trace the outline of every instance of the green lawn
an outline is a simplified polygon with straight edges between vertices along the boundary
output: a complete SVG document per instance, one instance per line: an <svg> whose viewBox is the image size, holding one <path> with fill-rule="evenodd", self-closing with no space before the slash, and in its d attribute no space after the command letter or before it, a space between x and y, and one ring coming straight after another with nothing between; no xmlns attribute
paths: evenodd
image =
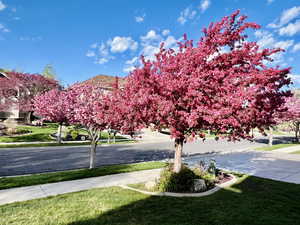
<svg viewBox="0 0 300 225"><path fill-rule="evenodd" d="M99 168L91 169L93 170L87 169L83 169L66 171L60 172L46 173L33 175L12 177L4 178L0 178L0 189L6 189L16 187L20 187L41 184L58 182L63 181L73 180L85 178L101 176L120 173L152 169L161 168L166 166L167 164L163 162L144 162L146 163L125 164L108 166L104 166Z"/></svg>
<svg viewBox="0 0 300 225"><path fill-rule="evenodd" d="M27 144L0 144L0 148L8 148L33 147L43 147L60 146L81 146L90 145L90 142L84 142L80 143L76 142L73 143L71 142L59 144L54 142L52 143L45 143ZM136 143L137 141L126 139L119 139L114 143L110 142L110 144L123 144L132 143ZM106 139L105 141L101 141L101 144L107 144L107 143Z"/></svg>
<svg viewBox="0 0 300 225"><path fill-rule="evenodd" d="M0 137L0 142L6 143L19 142L35 142L40 141L38 142L43 142L56 141L50 137L50 134L57 132L57 124L53 123L54 124L47 124L47 127L27 126L18 126L18 129L27 130L31 131L32 132L27 134L8 137ZM101 135L102 139L107 139L108 137L108 133L102 131ZM83 134L87 135L87 131L83 130L85 129L80 129L80 134ZM116 136L116 139L121 139L125 137L120 136Z"/></svg>
<svg viewBox="0 0 300 225"><path fill-rule="evenodd" d="M17 128L22 129L26 129L30 131L31 131L31 133L22 135L7 137L0 137L0 142L4 142L8 143L15 142L25 142L44 141L54 141L48 136L52 133L54 133L58 130L53 126L49 127L44 127L26 126L20 126Z"/></svg>
<svg viewBox="0 0 300 225"><path fill-rule="evenodd" d="M18 225L24 224L37 225L55 225L59 224L78 225L294 225L299 224L300 218L300 185L286 183L253 177L246 177L240 178L240 183L209 196L198 198L182 198L150 196L123 189L117 187L96 189L30 201L20 203L16 203L0 206L0 224L3 225L13 224Z"/></svg>
<svg viewBox="0 0 300 225"><path fill-rule="evenodd" d="M300 154L300 150L298 151L292 152L292 154Z"/></svg>
<svg viewBox="0 0 300 225"><path fill-rule="evenodd" d="M290 147L299 145L300 148L300 144L298 143L290 143L288 144L279 144L271 146L261 147L255 148L255 150L270 151L282 148Z"/></svg>

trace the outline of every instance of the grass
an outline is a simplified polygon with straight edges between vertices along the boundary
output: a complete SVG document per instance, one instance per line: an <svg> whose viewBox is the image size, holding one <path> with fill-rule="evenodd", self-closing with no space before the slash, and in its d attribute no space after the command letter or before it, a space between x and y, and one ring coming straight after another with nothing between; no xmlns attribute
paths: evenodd
<svg viewBox="0 0 300 225"><path fill-rule="evenodd" d="M298 143L291 143L287 144L279 144L271 146L261 147L255 148L255 150L268 151L270 151L282 148L290 147L299 145L300 147L300 144Z"/></svg>
<svg viewBox="0 0 300 225"><path fill-rule="evenodd" d="M300 154L300 150L298 151L293 152L290 154Z"/></svg>
<svg viewBox="0 0 300 225"><path fill-rule="evenodd" d="M8 148L33 147L43 147L60 146L83 146L90 145L90 142L85 142L81 143L76 142L72 143L68 142L69 143L64 143L60 144L56 143L52 142L54 143L46 143L22 144L0 144L0 149L3 148ZM117 144L132 143L136 143L136 141L126 139L122 140L120 139L115 142L117 143L112 143L112 142L109 144ZM107 143L107 141L103 141L100 143L105 144Z"/></svg>
<svg viewBox="0 0 300 225"><path fill-rule="evenodd" d="M114 174L121 173L159 168L165 167L167 164L163 162L144 162L146 163L125 164L108 166L104 166L99 168L92 169L92 170L88 169L84 169L74 170L59 172L47 173L23 176L0 178L0 190L5 189L17 187L21 187L42 184L64 181L80 179Z"/></svg>
<svg viewBox="0 0 300 225"><path fill-rule="evenodd" d="M18 126L18 129L23 130L27 130L31 132L31 133L20 135L5 137L0 137L0 143L24 142L44 142L55 141L49 135L57 132L57 124L53 123L49 123L46 127L28 126ZM108 138L108 133L102 131L101 136L104 140ZM80 129L80 134L83 134L87 135L87 131L83 130L85 129ZM121 139L125 137L120 136L116 136L116 139Z"/></svg>
<svg viewBox="0 0 300 225"><path fill-rule="evenodd" d="M53 141L53 139L51 139L49 135L56 132L58 130L54 127L44 127L26 126L20 126L17 128L21 129L25 129L30 131L32 133L14 136L4 137L0 137L0 142L10 143L13 142L25 142L44 141Z"/></svg>
<svg viewBox="0 0 300 225"><path fill-rule="evenodd" d="M274 181L255 177L249 177L243 176L238 184L209 196L198 198L182 198L150 196L123 189L117 187L96 189L30 201L20 203L16 203L0 206L0 224L3 225L13 224L18 225L24 224L37 225L43 224L52 225L56 224L65 225L149 225L157 224L162 225L283 225L294 225L299 224L300 218L300 194L300 185Z"/></svg>
<svg viewBox="0 0 300 225"><path fill-rule="evenodd" d="M145 186L146 183L139 183L135 184L131 184L127 186L144 191L153 192L157 192L159 191L157 187L157 186L152 187L154 188L150 188L150 189Z"/></svg>

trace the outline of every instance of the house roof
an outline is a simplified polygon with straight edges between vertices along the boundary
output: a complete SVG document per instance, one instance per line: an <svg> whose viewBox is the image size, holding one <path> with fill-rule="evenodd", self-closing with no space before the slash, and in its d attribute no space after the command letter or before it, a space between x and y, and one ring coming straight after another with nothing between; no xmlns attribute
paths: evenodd
<svg viewBox="0 0 300 225"><path fill-rule="evenodd" d="M104 87L102 88L110 89L112 88L116 81L116 79L118 79L118 83L120 87L122 87L124 86L126 82L126 78L122 77L113 76L107 75L101 75L103 74L92 77L88 80L84 81L84 83L95 84L102 84L100 85Z"/></svg>
<svg viewBox="0 0 300 225"><path fill-rule="evenodd" d="M8 78L8 77L4 72L0 72L0 77L4 77Z"/></svg>

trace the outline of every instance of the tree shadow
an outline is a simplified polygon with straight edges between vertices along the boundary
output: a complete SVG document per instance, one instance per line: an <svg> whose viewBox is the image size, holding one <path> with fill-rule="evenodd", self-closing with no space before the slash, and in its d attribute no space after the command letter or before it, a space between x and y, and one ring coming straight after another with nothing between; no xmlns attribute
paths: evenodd
<svg viewBox="0 0 300 225"><path fill-rule="evenodd" d="M69 223L68 225L105 225L109 224L120 225L148 225L152 224L167 225L198 225L218 225L222 224L235 225L247 225L278 224L293 225L298 224L300 220L300 216L299 212L300 208L300 197L299 193L300 189L300 185L286 183L255 177L247 177L241 179L238 183L227 189L223 189L216 193L209 196L197 198L185 198L167 197L147 196L128 190L121 190L119 194L135 200L128 204L122 204L111 210L101 213L101 210L95 217Z"/></svg>
<svg viewBox="0 0 300 225"><path fill-rule="evenodd" d="M292 143L296 141L295 138L296 137L288 136L274 136L273 139L273 143L274 145L281 144L285 144ZM266 144L268 144L269 141L268 138L264 137L266 138L258 138L254 139L254 142Z"/></svg>

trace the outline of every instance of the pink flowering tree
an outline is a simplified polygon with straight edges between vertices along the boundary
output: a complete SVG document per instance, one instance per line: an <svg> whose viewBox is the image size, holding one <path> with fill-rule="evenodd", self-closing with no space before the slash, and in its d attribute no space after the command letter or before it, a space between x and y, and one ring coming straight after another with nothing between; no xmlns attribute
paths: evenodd
<svg viewBox="0 0 300 225"><path fill-rule="evenodd" d="M294 97L287 98L287 100L285 106L287 110L287 111L284 112L280 114L279 113L278 120L281 122L287 122L290 124L291 130L293 130L295 134L295 138L296 142L299 142L300 128L300 99L296 97L292 96Z"/></svg>
<svg viewBox="0 0 300 225"><path fill-rule="evenodd" d="M31 119L33 111L34 106L33 101L35 97L52 89L58 89L59 85L57 81L52 79L46 78L38 74L32 74L16 72L6 72L7 77L0 78L0 97L4 99L3 104L0 103L0 107L4 110L8 110L12 105L16 105L21 111L26 113L26 119L25 117L27 123L31 123Z"/></svg>
<svg viewBox="0 0 300 225"><path fill-rule="evenodd" d="M291 93L283 88L290 84L288 76L290 69L286 68L270 67L266 62L272 61L272 55L281 51L281 49L261 49L256 42L248 41L244 30L249 28L258 29L260 25L245 22L246 16L239 16L239 10L230 16L224 17L220 22L212 23L208 28L203 30L204 34L196 44L185 37L183 41L179 43L179 50L167 49L162 45L154 61L146 61L142 56L143 66L134 70L129 76L125 87L123 103L128 111L128 125L137 128L153 125L157 130L168 127L175 143L174 172L180 172L182 164L182 154L184 142L198 138L205 138L205 131L210 130L220 137L233 141L241 139L251 139L251 130L257 128L262 132L271 125L276 124L272 116L284 103L284 98Z"/></svg>
<svg viewBox="0 0 300 225"><path fill-rule="evenodd" d="M126 99L130 99L129 93L124 91L123 89L119 87L117 78L116 82L113 86L113 88L111 92L105 95L106 96L102 99L104 100L107 107L106 114L105 113L107 123L107 127L112 130L119 131L119 132L124 134L133 135L135 131L143 127L136 123L136 122L134 114L131 113L131 107L129 103ZM115 137L115 132L114 135Z"/></svg>
<svg viewBox="0 0 300 225"><path fill-rule="evenodd" d="M57 135L57 141L60 145L61 141L61 135L62 125L69 122L69 118L71 117L73 110L70 106L72 106L72 102L71 102L67 91L62 91L57 89L53 89L53 90L47 92L43 94L36 97L35 98L33 102L34 109L35 115L42 117L44 121L45 120L53 122L57 122L59 125Z"/></svg>
<svg viewBox="0 0 300 225"><path fill-rule="evenodd" d="M108 128L108 124L107 119L113 117L114 115L107 116L108 111L107 100L104 100L106 95L100 85L92 84L74 84L68 91L68 96L72 103L71 110L73 111L72 116L69 117L69 122L73 124L79 124L86 128L91 138L90 161L90 169L95 167L96 153L97 146L100 138L101 138L101 131Z"/></svg>

